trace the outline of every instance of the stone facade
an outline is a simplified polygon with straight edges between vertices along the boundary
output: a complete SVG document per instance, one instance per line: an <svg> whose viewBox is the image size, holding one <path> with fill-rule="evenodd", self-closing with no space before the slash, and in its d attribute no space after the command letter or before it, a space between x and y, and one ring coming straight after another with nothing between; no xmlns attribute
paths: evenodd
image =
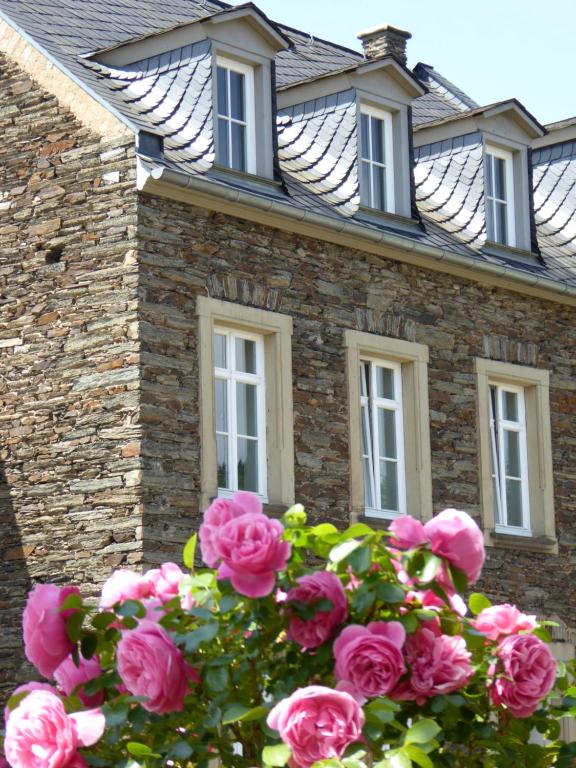
<svg viewBox="0 0 576 768"><path fill-rule="evenodd" d="M525 552L512 548L491 550L482 586L496 599L517 601L524 608L574 624L576 480L571 456L576 442L576 321L574 308L308 238L201 208L136 193L133 143L103 139L87 129L6 59L0 62L0 175L0 490L2 582L1 593L0 687L7 689L28 673L18 652L20 610L26 589L36 581L79 582L90 595L113 567L148 565L180 557L181 546L199 522L200 456L197 296L203 295L284 313L293 317L293 378L296 496L317 519L346 524L349 512L348 413L343 333L348 328L424 343L430 350L429 380L434 508L457 506L479 515L479 488L474 357L485 357L548 369L551 374L552 437L559 555Z"/></svg>

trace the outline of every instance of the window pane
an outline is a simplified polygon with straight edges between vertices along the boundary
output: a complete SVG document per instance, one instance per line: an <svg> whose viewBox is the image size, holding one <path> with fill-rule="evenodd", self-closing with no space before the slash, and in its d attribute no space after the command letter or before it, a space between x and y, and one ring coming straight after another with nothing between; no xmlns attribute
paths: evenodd
<svg viewBox="0 0 576 768"><path fill-rule="evenodd" d="M224 435L216 435L217 459L217 483L219 488L229 488L228 455L228 437Z"/></svg>
<svg viewBox="0 0 576 768"><path fill-rule="evenodd" d="M503 203L495 203L496 223L496 231L495 240L500 243L507 244L508 240L507 229L507 205Z"/></svg>
<svg viewBox="0 0 576 768"><path fill-rule="evenodd" d="M394 380L394 371L391 369L378 366L375 366L376 386L376 396L382 398L393 400L395 399Z"/></svg>
<svg viewBox="0 0 576 768"><path fill-rule="evenodd" d="M379 456L389 458L397 458L397 453L395 427L395 415L394 411L382 409L378 409L378 428Z"/></svg>
<svg viewBox="0 0 576 768"><path fill-rule="evenodd" d="M258 477L257 454L257 441L240 438L238 440L238 489L258 492Z"/></svg>
<svg viewBox="0 0 576 768"><path fill-rule="evenodd" d="M494 503L494 508L495 520L496 524L504 524L501 513L502 507L500 496L500 489L496 480L496 476L493 474L492 479L493 484L492 488Z"/></svg>
<svg viewBox="0 0 576 768"><path fill-rule="evenodd" d="M243 435L256 437L257 433L256 386L248 384L236 383L237 429L238 435Z"/></svg>
<svg viewBox="0 0 576 768"><path fill-rule="evenodd" d="M520 480L506 479L506 486L507 518L507 524L514 526L522 526L523 522L522 517L522 486Z"/></svg>
<svg viewBox="0 0 576 768"><path fill-rule="evenodd" d="M372 203L372 207L378 210L384 211L386 209L385 192L385 169L380 166L372 166L373 199Z"/></svg>
<svg viewBox="0 0 576 768"><path fill-rule="evenodd" d="M502 391L502 410L503 408L502 418L508 421L518 422L518 395L513 392Z"/></svg>
<svg viewBox="0 0 576 768"><path fill-rule="evenodd" d="M235 369L238 371L255 374L256 372L256 345L255 341L237 337L235 340Z"/></svg>
<svg viewBox="0 0 576 768"><path fill-rule="evenodd" d="M492 197L494 196L493 177L493 169L494 155L486 155L486 186L487 194Z"/></svg>
<svg viewBox="0 0 576 768"><path fill-rule="evenodd" d="M497 237L495 229L494 210L494 204L492 200L488 200L486 204L486 219L487 235L488 239L494 242L497 242Z"/></svg>
<svg viewBox="0 0 576 768"><path fill-rule="evenodd" d="M220 115L229 116L228 99L228 70L223 67L217 67L217 104L218 114Z"/></svg>
<svg viewBox="0 0 576 768"><path fill-rule="evenodd" d="M235 119L245 121L245 75L231 70L230 75L231 107L231 117Z"/></svg>
<svg viewBox="0 0 576 768"><path fill-rule="evenodd" d="M368 162L363 161L361 164L361 186L362 198L366 205L370 207L374 207L373 204L371 188L371 168Z"/></svg>
<svg viewBox="0 0 576 768"><path fill-rule="evenodd" d="M380 482L381 508L387 510L398 511L398 493L397 470L397 463L380 460Z"/></svg>
<svg viewBox="0 0 576 768"><path fill-rule="evenodd" d="M374 508L377 506L372 496L372 485L371 480L372 470L372 466L369 458L364 458L363 462L364 480L365 506Z"/></svg>
<svg viewBox="0 0 576 768"><path fill-rule="evenodd" d="M214 366L221 368L227 368L226 351L226 336L216 333L214 336L213 346Z"/></svg>
<svg viewBox="0 0 576 768"><path fill-rule="evenodd" d="M223 432L228 432L227 396L227 381L219 379L217 379L215 383L215 413L216 431Z"/></svg>
<svg viewBox="0 0 576 768"><path fill-rule="evenodd" d="M361 383L361 396L368 396L370 389L370 363L366 362L362 362L360 367Z"/></svg>
<svg viewBox="0 0 576 768"><path fill-rule="evenodd" d="M246 126L232 122L231 126L232 138L232 158L231 167L237 170L246 171Z"/></svg>
<svg viewBox="0 0 576 768"><path fill-rule="evenodd" d="M384 163L384 122L378 118L372 117L371 120L371 137L372 141L371 148L371 159L376 162L380 163Z"/></svg>
<svg viewBox="0 0 576 768"><path fill-rule="evenodd" d="M367 455L371 453L370 446L371 444L369 436L369 415L368 406L361 406L361 422L362 444L362 450L363 454Z"/></svg>
<svg viewBox="0 0 576 768"><path fill-rule="evenodd" d="M228 129L229 123L226 119L218 118L218 161L222 166L230 167L229 140Z"/></svg>
<svg viewBox="0 0 576 768"><path fill-rule="evenodd" d="M505 471L506 476L519 478L521 476L520 465L520 438L519 433L506 430L504 430L504 449Z"/></svg>
<svg viewBox="0 0 576 768"><path fill-rule="evenodd" d="M369 118L367 114L361 114L361 157L369 160L369 128L368 130Z"/></svg>
<svg viewBox="0 0 576 768"><path fill-rule="evenodd" d="M506 200L505 171L505 163L504 159L494 157L494 177L495 197L501 200Z"/></svg>

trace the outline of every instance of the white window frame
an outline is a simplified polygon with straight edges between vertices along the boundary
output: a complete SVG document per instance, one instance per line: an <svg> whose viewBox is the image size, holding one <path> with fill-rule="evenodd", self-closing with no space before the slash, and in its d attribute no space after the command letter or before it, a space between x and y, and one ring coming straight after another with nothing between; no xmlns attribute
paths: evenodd
<svg viewBox="0 0 576 768"><path fill-rule="evenodd" d="M492 412L492 400L490 396L490 431L492 466L492 476L499 493L494 497L495 532L523 536L532 536L530 509L527 443L527 431L524 387L489 380L489 388L496 388L496 413ZM507 505L504 442L504 432L518 433L520 473L522 513L522 522L521 526L509 524L507 520ZM518 421L510 421L501 417L503 396L506 392L515 394L517 398L518 414Z"/></svg>
<svg viewBox="0 0 576 768"><path fill-rule="evenodd" d="M236 391L236 383L248 384L256 387L256 411L257 423L256 427L258 486L254 492L265 502L267 502L267 466L266 433L265 377L264 362L264 338L260 335L217 325L214 327L213 338L217 334L226 337L226 352L228 367L224 369L214 365L214 381L222 380L227 382L227 401L228 433L222 433L215 429L215 435L224 434L228 437L228 456L229 488L218 487L218 497L231 497L236 490L240 490L238 486L238 440L242 438L255 439L252 437L238 434ZM237 370L235 362L236 346L235 339L243 339L255 342L255 351L256 373L252 374Z"/></svg>
<svg viewBox="0 0 576 768"><path fill-rule="evenodd" d="M228 123L229 158L231 157L232 141L231 127L232 123L242 124L246 126L246 171L240 171L229 166L222 166L234 171L255 174L257 169L256 158L256 138L255 123L256 119L255 106L255 79L253 66L244 63L224 56L217 55L215 75L218 67L245 75L244 83L245 87L245 122L233 118L229 115L220 115L218 111L218 94L216 93L214 104L215 125L213 130L216 138L218 134L218 120L225 119ZM217 146L217 163L220 163L221 148ZM230 92L228 92L229 109L231 104ZM216 86L215 91L217 91L217 76L215 80Z"/></svg>
<svg viewBox="0 0 576 768"><path fill-rule="evenodd" d="M362 145L361 138L362 134L361 127L359 131L360 141L359 161L360 169L361 199L363 204L374 210L381 210L387 213L395 213L394 164L393 120L391 112L366 104L360 103L360 122L363 115L380 120L383 124L384 140L384 154L385 164L371 159L371 142L369 138L368 157L363 157L365 149ZM371 170L373 165L384 169L385 175L385 190L386 194L385 205L383 209L378 208L373 205L374 198L372 186L372 173L370 173L370 189L366 190L362 182L362 167L363 163L368 163ZM369 120L369 136L371 136L371 124Z"/></svg>
<svg viewBox="0 0 576 768"><path fill-rule="evenodd" d="M393 519L406 514L406 484L404 438L404 422L402 396L402 372L400 363L380 358L361 356L360 361L360 369L359 374L362 381L364 374L364 363L370 363L370 395L362 394L362 382L360 387L361 415L362 420L370 418L370 424L365 424L366 434L372 438L369 442L367 455L362 449L362 461L368 459L370 466L370 480L372 501L380 500L380 470L378 410L392 411L394 415L395 438L397 455L395 460L397 477L398 509L392 510L366 504L366 488L365 492L365 513L367 517L376 517L386 519ZM377 396L376 391L376 368L383 368L393 371L393 384L395 396L394 400ZM392 461L387 456L386 461Z"/></svg>
<svg viewBox="0 0 576 768"><path fill-rule="evenodd" d="M493 163L492 158L503 159L504 167L506 191L506 199L496 198L492 190L488 189L487 182L485 187L486 209L486 227L488 239L492 242L509 247L516 247L516 221L514 200L515 196L514 181L514 158L512 152L492 145L485 145L485 163ZM495 223L496 219L495 215L496 203L504 203L506 207L506 214L507 236L506 242L499 241L494 238L495 232L489 233L488 228L488 207L492 208L492 222ZM494 167L492 164L492 179L495 180Z"/></svg>

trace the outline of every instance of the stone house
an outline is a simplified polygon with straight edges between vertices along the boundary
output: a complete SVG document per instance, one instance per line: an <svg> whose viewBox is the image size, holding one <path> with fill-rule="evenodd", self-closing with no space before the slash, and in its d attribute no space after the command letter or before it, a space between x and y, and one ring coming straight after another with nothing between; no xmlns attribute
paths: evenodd
<svg viewBox="0 0 576 768"><path fill-rule="evenodd" d="M576 603L576 477L573 458L576 441L576 118L544 127L516 100L481 107L429 65L406 66L407 33L386 25L360 34L362 54L271 21L252 3L232 7L215 0L118 0L112 5L102 0L0 0L0 511L2 523L0 686L7 688L27 673L19 653L21 604L32 582L81 582L89 594L117 566L138 567L178 557L209 498L243 487L259 493L272 513L301 500L315 520L369 519L376 526L406 512L425 519L446 505L467 509L484 528L489 555L482 586L493 597L560 620L559 639L571 639Z"/></svg>

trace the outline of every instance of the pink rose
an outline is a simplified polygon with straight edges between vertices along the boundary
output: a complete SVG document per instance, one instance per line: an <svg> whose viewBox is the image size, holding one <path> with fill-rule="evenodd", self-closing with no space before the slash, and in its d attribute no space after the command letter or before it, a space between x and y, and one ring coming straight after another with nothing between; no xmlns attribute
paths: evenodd
<svg viewBox="0 0 576 768"><path fill-rule="evenodd" d="M46 683L41 683L33 681L33 682L26 683L19 686L14 690L10 697L11 698L19 695L23 693L28 693L35 690L42 690L50 692L58 696L57 690L53 686ZM4 710L4 719L7 723L11 711L7 704Z"/></svg>
<svg viewBox="0 0 576 768"><path fill-rule="evenodd" d="M290 589L286 597L287 607L291 618L288 630L288 635L291 640L306 648L314 648L322 644L331 637L335 628L347 619L348 607L345 591L339 578L333 573L321 571L311 575L302 577L297 580L299 586ZM290 606L290 602L297 602L311 607L323 600L329 600L333 606L327 610L317 610L311 618L306 619L300 618Z"/></svg>
<svg viewBox="0 0 576 768"><path fill-rule="evenodd" d="M124 685L131 694L138 696L144 696L148 699L141 705L146 709L159 714L183 710L184 698L188 692L190 679L198 679L197 673L186 662L182 654L164 628L155 622L143 619L135 629L124 631L117 648L117 657L118 671Z"/></svg>
<svg viewBox="0 0 576 768"><path fill-rule="evenodd" d="M339 687L345 687L355 698L363 699L386 695L393 690L402 674L406 671L401 650L405 640L405 630L399 622L372 622L365 627L358 625L347 626L335 641L333 649L336 662L335 673Z"/></svg>
<svg viewBox="0 0 576 768"><path fill-rule="evenodd" d="M218 530L214 543L221 563L218 573L219 579L230 578L233 586L240 594L255 598L266 596L274 590L276 572L284 568L291 552L290 543L281 540L283 529L281 522L256 513L247 513L232 519Z"/></svg>
<svg viewBox="0 0 576 768"><path fill-rule="evenodd" d="M219 556L215 543L219 529L232 519L248 513L257 514L262 514L262 503L258 496L249 492L239 491L233 495L232 499L216 498L204 513L204 518L199 530L199 538L203 560L209 567L214 568L218 564Z"/></svg>
<svg viewBox="0 0 576 768"><path fill-rule="evenodd" d="M431 544L432 551L437 555L446 559L454 566L465 573L469 584L473 583L479 578L485 558L483 535L475 522L467 513L454 509L446 509L424 524L424 531Z"/></svg>
<svg viewBox="0 0 576 768"><path fill-rule="evenodd" d="M553 688L556 675L556 662L548 646L535 635L511 635L501 640L496 653L502 665L502 677L496 678L491 688L491 699L496 705L504 704L515 717L523 718L532 715L539 703Z"/></svg>
<svg viewBox="0 0 576 768"><path fill-rule="evenodd" d="M397 546L403 549L411 549L427 543L428 539L425 533L423 523L408 515L404 515L394 519L390 524L389 529L394 535L390 542L392 546Z"/></svg>
<svg viewBox="0 0 576 768"><path fill-rule="evenodd" d="M299 768L307 768L317 761L332 758L340 758L348 745L360 739L364 720L364 715L358 703L348 693L321 686L310 686L297 690L289 697L278 703L268 715L267 724L279 732L281 740L292 749L292 764Z"/></svg>
<svg viewBox="0 0 576 768"><path fill-rule="evenodd" d="M495 641L501 636L516 634L521 631L530 631L534 629L536 625L536 617L532 615L527 615L520 612L516 607L508 604L487 607L471 623L476 629L486 635L488 639Z"/></svg>
<svg viewBox="0 0 576 768"><path fill-rule="evenodd" d="M44 677L51 677L57 666L72 652L74 645L68 637L66 629L66 620L75 610L60 611L61 606L69 595L73 594L80 595L79 591L76 587L68 586L61 588L52 584L39 584L30 592L23 615L23 632L26 657L40 672Z"/></svg>
<svg viewBox="0 0 576 768"><path fill-rule="evenodd" d="M163 602L168 602L179 595L179 587L180 581L185 577L184 573L176 563L169 562L164 564L158 569L154 569L147 572L144 576L150 586L151 594Z"/></svg>
<svg viewBox="0 0 576 768"><path fill-rule="evenodd" d="M433 610L448 607L460 616L465 616L468 610L466 604L461 596L457 593L453 593L449 590L445 590L448 601L447 603L435 593L431 590L425 590L423 591L412 591L406 594L406 602L411 603L417 602L421 604L423 608Z"/></svg>
<svg viewBox="0 0 576 768"><path fill-rule="evenodd" d="M35 690L28 695L11 714L6 726L6 734L4 746L6 756L12 768L75 768L83 764L77 754L77 748L85 746L91 746L101 738L105 727L105 717L99 710L89 710L68 715L59 697L47 691Z"/></svg>
<svg viewBox="0 0 576 768"><path fill-rule="evenodd" d="M110 576L103 586L100 601L100 608L105 609L111 608L117 603L122 602L130 599L138 601L153 595L153 588L151 584L145 576L136 573L127 569L118 569Z"/></svg>
<svg viewBox="0 0 576 768"><path fill-rule="evenodd" d="M467 650L463 637L442 635L434 623L428 622L428 626L420 628L414 635L409 636L405 648L406 658L411 669L411 675L408 682L401 684L392 694L392 698L414 700L421 705L426 699L437 695L451 693L463 688L473 676L473 670L470 661L471 655Z"/></svg>
<svg viewBox="0 0 576 768"><path fill-rule="evenodd" d="M80 686L100 676L102 671L98 657L95 656L90 659L80 658L78 667L70 654L57 668L54 673L54 677L60 687L66 696L71 695ZM90 696L85 693L82 686L76 693L82 702L89 707L95 707L103 703L104 697L103 690Z"/></svg>

